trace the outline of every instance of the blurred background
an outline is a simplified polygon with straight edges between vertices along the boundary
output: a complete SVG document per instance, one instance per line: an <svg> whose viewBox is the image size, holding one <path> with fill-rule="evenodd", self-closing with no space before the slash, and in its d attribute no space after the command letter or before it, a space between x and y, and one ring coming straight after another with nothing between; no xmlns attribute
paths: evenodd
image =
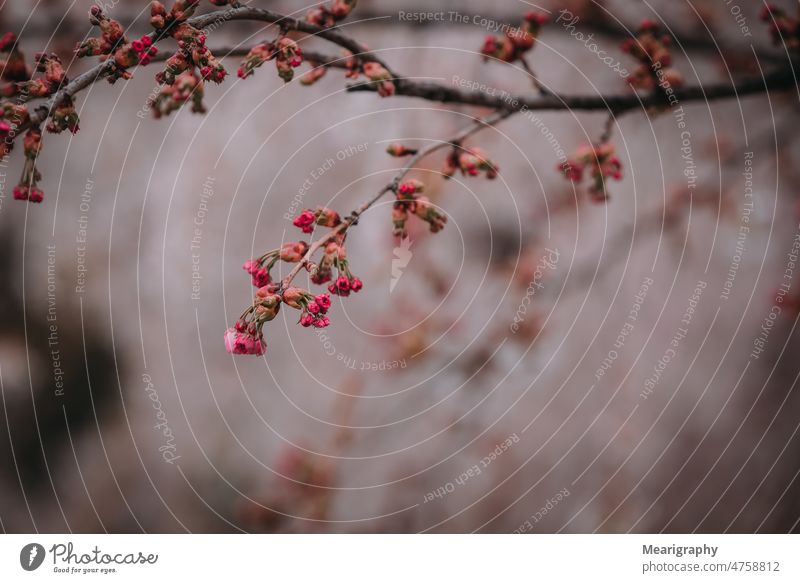
<svg viewBox="0 0 800 583"><path fill-rule="evenodd" d="M409 248L394 241L387 201L368 211L347 238L351 266L366 286L359 294L334 302L329 329L302 329L288 309L266 327L266 357L231 357L221 339L254 293L242 262L299 236L290 219L301 207L327 205L345 214L392 179L400 163L384 153L391 141L420 145L450 137L481 109L344 91L345 78L335 69L313 87L282 83L269 63L252 78L206 87L206 116L187 109L156 121L145 109L159 63L123 82L97 84L77 97L82 129L75 135L45 136L42 158L44 204L27 206L10 197L22 165L20 148L4 165L0 204L0 409L0 525L5 532L789 532L800 520L797 316L798 156L796 92L683 104L685 128L672 113L629 112L612 127L625 178L612 184L609 203L597 204L558 173L559 157L602 134L606 113L560 112L514 117L468 140L486 150L502 170L497 180L456 177L447 183L438 175L445 153L434 155L413 173L450 217L446 228L436 236L412 227ZM731 82L785 66L788 57L757 18L762 2L682 0L542 0L537 7L578 15L575 28L631 70L636 63L618 47L645 16L662 22L676 36L672 54L688 85ZM506 91L534 95L529 78L519 67L483 62L478 51L493 22L517 24L532 2L361 0L344 28L404 74L452 84L455 76ZM530 59L545 86L567 94L625 94L631 90L580 38L556 22L545 29ZM17 32L29 58L38 50L57 51L68 64L73 45L93 32L85 17L92 1L4 1L0 10L0 28ZM234 47L274 38L275 28L233 21L208 33L209 47ZM131 0L105 3L135 38L147 31L148 3ZM253 0L250 4L302 16L309 6L300 2ZM400 12L445 12L439 22L410 22ZM338 55L339 49L313 39L303 46ZM88 59L71 64L72 75L94 63ZM227 70L234 73L240 59L226 59ZM789 293L776 302L781 283Z"/></svg>

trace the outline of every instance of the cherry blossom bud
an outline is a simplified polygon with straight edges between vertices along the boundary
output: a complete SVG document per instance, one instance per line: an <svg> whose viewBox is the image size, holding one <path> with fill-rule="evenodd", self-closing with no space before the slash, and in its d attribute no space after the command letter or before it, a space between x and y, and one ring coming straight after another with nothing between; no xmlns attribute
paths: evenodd
<svg viewBox="0 0 800 583"><path fill-rule="evenodd" d="M417 150L408 148L402 144L398 143L393 143L388 146L386 151L390 155L394 157L403 157L417 154Z"/></svg>
<svg viewBox="0 0 800 583"><path fill-rule="evenodd" d="M408 198L420 193L424 192L425 187L424 183L415 179L413 179L400 183L397 190L398 195L402 195L404 198Z"/></svg>
<svg viewBox="0 0 800 583"><path fill-rule="evenodd" d="M306 209L297 216L293 221L293 225L299 227L305 233L309 233L313 232L313 226L316 220L314 212L310 210Z"/></svg>
<svg viewBox="0 0 800 583"><path fill-rule="evenodd" d="M28 200L28 187L21 185L16 185L13 190L13 198L16 200Z"/></svg>
<svg viewBox="0 0 800 583"><path fill-rule="evenodd" d="M234 327L227 330L224 336L226 350L230 353L234 354L253 355L263 355L266 349L266 344L260 334L239 331Z"/></svg>
<svg viewBox="0 0 800 583"><path fill-rule="evenodd" d="M392 212L393 232L394 236L402 238L406 236L407 233L406 228L406 224L408 217L408 210L407 205L401 202L397 202L393 205Z"/></svg>
<svg viewBox="0 0 800 583"><path fill-rule="evenodd" d="M252 281L253 285L260 288L266 286L271 282L271 278L268 270L263 267L252 273Z"/></svg>
<svg viewBox="0 0 800 583"><path fill-rule="evenodd" d="M341 223L341 219L338 213L335 211L326 207L318 207L316 214L316 224L322 226L332 228L337 226Z"/></svg>
<svg viewBox="0 0 800 583"><path fill-rule="evenodd" d="M295 309L301 309L310 295L308 292L300 288L294 287L289 287L282 293L283 302Z"/></svg>
<svg viewBox="0 0 800 583"><path fill-rule="evenodd" d="M387 97L395 94L395 87L392 81L392 75L383 66L378 63L372 62L368 62L363 65L363 72L366 77L376 85L378 93L381 97Z"/></svg>

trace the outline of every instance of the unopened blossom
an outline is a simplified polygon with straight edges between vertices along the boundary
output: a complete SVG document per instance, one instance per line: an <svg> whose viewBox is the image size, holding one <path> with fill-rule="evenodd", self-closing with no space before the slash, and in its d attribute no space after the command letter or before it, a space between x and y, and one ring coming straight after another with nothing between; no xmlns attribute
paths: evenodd
<svg viewBox="0 0 800 583"><path fill-rule="evenodd" d="M243 355L263 355L266 349L266 342L264 342L263 337L247 331L239 331L235 328L229 328L226 332L224 337L226 349L229 353Z"/></svg>
<svg viewBox="0 0 800 583"><path fill-rule="evenodd" d="M492 161L484 151L478 148L468 148L460 149L454 148L446 160L442 173L445 178L449 178L459 169L464 176L478 176L481 172L485 173L486 178L493 179L497 177L499 170L498 166Z"/></svg>
<svg viewBox="0 0 800 583"><path fill-rule="evenodd" d="M319 328L327 327L330 323L326 314L331 305L330 298L325 294L314 295L304 289L297 287L290 287L283 291L283 302L290 307L301 310L301 315L299 321L300 324L305 327L313 326Z"/></svg>
<svg viewBox="0 0 800 583"><path fill-rule="evenodd" d="M196 113L205 113L206 109L203 103L205 92L205 87L204 83L195 70L187 70L177 76L171 85L161 85L158 94L148 103L155 118L168 115L182 107L187 103L191 103L191 112Z"/></svg>
<svg viewBox="0 0 800 583"><path fill-rule="evenodd" d="M45 194L38 188L38 181L41 180L41 175L36 166L36 161L42 149L42 136L41 131L37 128L31 128L26 134L23 141L25 157L22 174L19 182L13 191L13 198L16 200L25 200L35 203L41 203Z"/></svg>
<svg viewBox="0 0 800 583"><path fill-rule="evenodd" d="M398 185L397 192L399 196L407 198L425 191L425 184L419 180L413 179L407 181L403 182Z"/></svg>
<svg viewBox="0 0 800 583"><path fill-rule="evenodd" d="M308 244L304 241L300 241L298 242L287 242L283 244L280 250L280 260L287 262L296 263L302 260L308 250Z"/></svg>
<svg viewBox="0 0 800 583"><path fill-rule="evenodd" d="M254 71L264 63L274 59L279 76L286 82L291 81L294 75L294 69L300 66L302 62L302 51L295 41L285 36L282 36L274 42L258 44L251 49L238 69L238 76L243 79L252 75Z"/></svg>
<svg viewBox="0 0 800 583"><path fill-rule="evenodd" d="M316 221L316 217L313 211L307 209L301 212L293 221L294 226L298 227L305 233L309 233L313 232L314 225Z"/></svg>
<svg viewBox="0 0 800 583"><path fill-rule="evenodd" d="M435 233L441 231L444 227L447 221L447 216L440 212L430 201L427 197L420 197L415 201L414 210L414 214L421 219L425 221L429 224L430 232Z"/></svg>
<svg viewBox="0 0 800 583"><path fill-rule="evenodd" d="M293 225L299 228L306 233L312 232L315 224L321 226L331 228L338 226L341 222L341 218L337 212L326 207L317 207L317 210L305 209L293 219Z"/></svg>
<svg viewBox="0 0 800 583"><path fill-rule="evenodd" d="M660 32L660 27L656 21L649 19L644 19L641 23L636 37L623 41L621 49L639 61L639 65L631 73L627 80L630 85L637 89L648 90L653 90L657 87L674 88L680 87L683 83L683 77L677 70L672 67L673 60L669 48L672 39L667 35Z"/></svg>
<svg viewBox="0 0 800 583"><path fill-rule="evenodd" d="M301 75L299 81L302 85L309 86L315 84L320 79L326 75L327 71L327 67L314 62L309 61L309 64L312 68Z"/></svg>
<svg viewBox="0 0 800 583"><path fill-rule="evenodd" d="M332 0L329 5L316 6L308 11L306 15L306 21L317 26L324 28L329 28L335 25L339 21L345 18L350 14L357 4L357 0Z"/></svg>
<svg viewBox="0 0 800 583"><path fill-rule="evenodd" d="M785 10L771 3L768 3L762 7L759 15L761 20L769 24L769 30L772 40L775 45L785 44L788 49L796 51L800 48L800 21L796 18L790 17Z"/></svg>
<svg viewBox="0 0 800 583"><path fill-rule="evenodd" d="M17 94L19 88L18 83L23 83L27 81L31 78L31 70L26 61L25 56L19 47L18 39L14 34L9 32L4 34L0 40L0 53L3 55L0 58L0 76L3 80L8 82L6 93L10 96Z"/></svg>
<svg viewBox="0 0 800 583"><path fill-rule="evenodd" d="M417 154L417 150L409 148L402 144L398 143L393 143L388 146L386 151L390 155L394 157L404 157Z"/></svg>

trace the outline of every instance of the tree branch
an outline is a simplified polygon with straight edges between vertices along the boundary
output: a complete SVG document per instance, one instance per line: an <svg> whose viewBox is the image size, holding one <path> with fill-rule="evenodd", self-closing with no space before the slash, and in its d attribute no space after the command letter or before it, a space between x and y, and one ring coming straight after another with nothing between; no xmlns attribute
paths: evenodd
<svg viewBox="0 0 800 583"><path fill-rule="evenodd" d="M384 196L387 192L395 192L403 178L423 159L429 155L441 149L462 141L485 128L492 126L512 115L513 111L501 111L484 118L476 120L471 124L447 140L435 142L421 149L409 159L392 181L381 189L371 198L362 203L358 208L354 210L337 226L311 244L307 252L300 262L296 264L286 277L282 279L280 291L285 290L302 269L310 262L314 254L323 246L345 232L352 226L357 224L359 217Z"/></svg>
<svg viewBox="0 0 800 583"><path fill-rule="evenodd" d="M398 79L396 86L396 95L422 98L430 101L471 105L509 111L544 110L556 110L611 111L618 114L634 109L667 105L661 93L643 95L632 92L612 95L575 95L553 94L536 97L524 95L497 95L476 90L466 90L436 82ZM740 97L768 91L789 90L797 87L793 70L786 68L768 74L761 78L750 78L730 84L725 83L686 87L674 89L674 95L679 103ZM349 85L348 91L377 91L376 87L368 82Z"/></svg>

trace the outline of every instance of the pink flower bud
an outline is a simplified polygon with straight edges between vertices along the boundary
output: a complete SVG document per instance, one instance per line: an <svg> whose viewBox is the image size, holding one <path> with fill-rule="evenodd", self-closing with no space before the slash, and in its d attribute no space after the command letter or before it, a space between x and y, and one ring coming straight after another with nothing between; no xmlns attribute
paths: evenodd
<svg viewBox="0 0 800 583"><path fill-rule="evenodd" d="M346 276L340 275L336 281L336 288L341 292L350 290L350 282Z"/></svg>
<svg viewBox="0 0 800 583"><path fill-rule="evenodd" d="M328 317L327 316L323 316L323 317L313 320L313 325L318 328L324 328L329 326L330 322Z"/></svg>
<svg viewBox="0 0 800 583"><path fill-rule="evenodd" d="M260 268L252 274L252 281L253 285L259 288L263 287L269 284L271 280L269 272L264 268Z"/></svg>
<svg viewBox="0 0 800 583"><path fill-rule="evenodd" d="M327 311L331 306L331 300L329 295L325 294L321 294L316 296L315 296L314 300L317 305L319 305L323 313Z"/></svg>
<svg viewBox="0 0 800 583"><path fill-rule="evenodd" d="M402 144L398 143L393 143L388 146L386 150L388 154L394 157L402 157L416 154L417 150L408 148Z"/></svg>

